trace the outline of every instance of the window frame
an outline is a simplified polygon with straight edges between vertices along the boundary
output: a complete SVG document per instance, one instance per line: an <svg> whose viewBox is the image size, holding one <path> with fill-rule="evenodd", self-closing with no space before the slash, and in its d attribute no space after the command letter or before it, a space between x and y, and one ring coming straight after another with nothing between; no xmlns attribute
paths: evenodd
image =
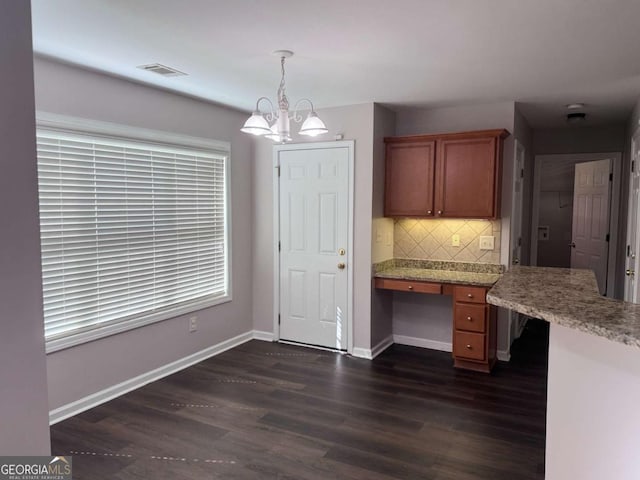
<svg viewBox="0 0 640 480"><path fill-rule="evenodd" d="M98 324L90 328L68 333L45 340L46 354L51 353L163 321L173 319L211 307L232 301L232 216L231 193L231 175L230 164L231 150L229 142L196 137L158 130L154 130L82 118L36 111L36 130L43 129L64 133L83 134L92 136L143 142L163 146L203 150L224 157L225 215L225 268L226 294L194 301L178 306L168 307L145 314L138 314L133 316ZM189 331L185 326L185 332Z"/></svg>

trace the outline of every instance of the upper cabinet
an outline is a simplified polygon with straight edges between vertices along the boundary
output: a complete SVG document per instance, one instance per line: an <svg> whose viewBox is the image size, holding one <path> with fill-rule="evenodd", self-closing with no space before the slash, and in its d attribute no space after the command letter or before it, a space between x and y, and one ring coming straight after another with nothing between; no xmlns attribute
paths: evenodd
<svg viewBox="0 0 640 480"><path fill-rule="evenodd" d="M386 138L385 216L400 217L473 218L499 218L501 166L503 139L510 134L503 129L436 135L427 135Z"/></svg>

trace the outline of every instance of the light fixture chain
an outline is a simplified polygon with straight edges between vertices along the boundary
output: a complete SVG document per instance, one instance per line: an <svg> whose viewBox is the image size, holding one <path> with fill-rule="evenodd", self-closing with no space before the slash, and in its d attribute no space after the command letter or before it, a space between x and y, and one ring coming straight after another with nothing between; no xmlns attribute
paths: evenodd
<svg viewBox="0 0 640 480"><path fill-rule="evenodd" d="M284 110L288 112L289 108L289 102L285 92L285 58L283 55L281 58L281 73L282 75L280 85L278 91L278 102L280 110Z"/></svg>

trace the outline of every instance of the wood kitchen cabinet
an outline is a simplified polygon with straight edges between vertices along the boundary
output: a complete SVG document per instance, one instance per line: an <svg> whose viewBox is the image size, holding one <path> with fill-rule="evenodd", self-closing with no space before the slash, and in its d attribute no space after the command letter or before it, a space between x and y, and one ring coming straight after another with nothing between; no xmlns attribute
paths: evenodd
<svg viewBox="0 0 640 480"><path fill-rule="evenodd" d="M509 135L507 131L502 129L435 135L426 135L385 138L386 147L385 190L385 216L395 217L454 218L499 218L501 174L501 162L504 138Z"/></svg>
<svg viewBox="0 0 640 480"><path fill-rule="evenodd" d="M454 363L455 367L486 372L490 372L496 361L496 309L486 303L486 295L487 289L483 287L463 286L455 286L453 290L453 337L452 342Z"/></svg>

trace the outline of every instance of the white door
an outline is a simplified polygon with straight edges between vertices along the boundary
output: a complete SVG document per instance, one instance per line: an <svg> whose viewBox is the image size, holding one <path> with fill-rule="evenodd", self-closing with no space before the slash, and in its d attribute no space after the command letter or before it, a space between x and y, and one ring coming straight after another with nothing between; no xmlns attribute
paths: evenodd
<svg viewBox="0 0 640 480"><path fill-rule="evenodd" d="M574 191L571 254L571 268L584 268L593 270L596 276L601 295L606 292L607 282L609 223L610 180L611 166L610 159L575 164Z"/></svg>
<svg viewBox="0 0 640 480"><path fill-rule="evenodd" d="M280 168L279 189L280 227L279 231L280 247L280 339L342 350L347 350L348 335L349 271L351 267L348 261L350 209L349 193L350 179L350 151L348 146L323 147L299 146L294 150L278 150L278 159Z"/></svg>
<svg viewBox="0 0 640 480"><path fill-rule="evenodd" d="M640 140L640 132L632 138L631 161L631 165L628 212L627 228L626 259L626 274L624 299L629 302L638 303L640 296L638 290L638 283L636 280L636 273L638 270L638 262L637 255L640 250L638 230L640 209L640 145L637 140Z"/></svg>

